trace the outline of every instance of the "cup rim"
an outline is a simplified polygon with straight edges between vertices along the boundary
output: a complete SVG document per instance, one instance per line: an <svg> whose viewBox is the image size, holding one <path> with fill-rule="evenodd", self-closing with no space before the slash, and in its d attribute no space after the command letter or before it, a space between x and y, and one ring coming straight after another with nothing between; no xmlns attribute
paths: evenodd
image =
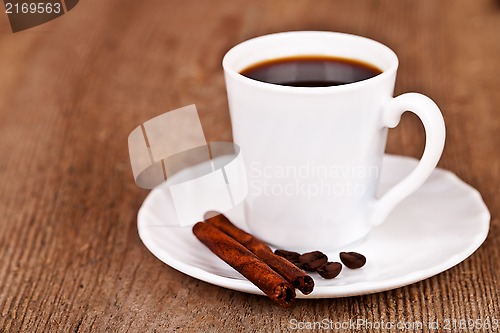
<svg viewBox="0 0 500 333"><path fill-rule="evenodd" d="M343 92L354 90L373 85L390 77L396 73L399 63L398 57L394 51L384 44L369 38L352 34L329 31L289 31L263 35L249 39L238 44L229 49L223 57L222 64L225 74L238 81L247 85L267 90L309 95L328 93ZM238 49L248 46L248 44L254 43L264 39L273 38L278 38L282 36L293 35L326 35L335 36L338 38L348 38L353 39L374 45L381 48L385 49L390 58L390 66L379 74L368 79L336 86L320 87L303 87L287 86L264 82L249 78L241 74L228 63Z"/></svg>

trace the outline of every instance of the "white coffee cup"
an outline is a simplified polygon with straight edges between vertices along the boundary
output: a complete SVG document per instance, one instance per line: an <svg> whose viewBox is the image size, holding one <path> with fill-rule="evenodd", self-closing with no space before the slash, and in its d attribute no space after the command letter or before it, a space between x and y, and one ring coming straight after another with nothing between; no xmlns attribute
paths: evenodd
<svg viewBox="0 0 500 333"><path fill-rule="evenodd" d="M398 203L422 185L436 166L443 150L445 138L445 126L440 110L430 98L416 93L408 93L392 98L399 58L393 51L381 43L359 36L330 32L303 31L272 34L255 38L237 45L227 52L223 60L234 142L240 146L248 178L249 192L244 205L245 220L252 233L271 244L281 248L299 250L325 250L342 248L366 236L374 225L381 224ZM325 87L291 87L257 81L239 74L243 69L263 61L301 55L316 55L342 57L366 62L381 69L382 73L369 79L339 86ZM426 144L422 158L414 171L379 199L376 194L387 137L387 129L395 127L406 110L413 112L422 120L426 134Z"/></svg>

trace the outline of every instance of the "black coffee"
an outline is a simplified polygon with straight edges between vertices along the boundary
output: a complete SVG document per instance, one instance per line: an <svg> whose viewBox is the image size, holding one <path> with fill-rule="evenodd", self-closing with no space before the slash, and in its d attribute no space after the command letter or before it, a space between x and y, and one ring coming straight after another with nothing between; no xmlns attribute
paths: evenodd
<svg viewBox="0 0 500 333"><path fill-rule="evenodd" d="M383 72L380 69L370 64L356 60L343 58L310 55L312 56L299 56L275 59L258 63L246 68L239 73L245 76L258 81L280 85L299 87L323 87L343 85L369 79Z"/></svg>

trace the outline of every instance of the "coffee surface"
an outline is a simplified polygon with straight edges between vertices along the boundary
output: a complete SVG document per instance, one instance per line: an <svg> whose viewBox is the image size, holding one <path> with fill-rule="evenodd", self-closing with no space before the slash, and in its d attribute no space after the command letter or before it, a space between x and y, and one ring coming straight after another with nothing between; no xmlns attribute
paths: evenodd
<svg viewBox="0 0 500 333"><path fill-rule="evenodd" d="M369 79L383 72L380 69L371 64L352 59L324 56L319 56L311 55L309 56L299 56L274 59L254 64L241 71L240 74L252 79L263 82L285 86L304 87L323 87L343 85Z"/></svg>

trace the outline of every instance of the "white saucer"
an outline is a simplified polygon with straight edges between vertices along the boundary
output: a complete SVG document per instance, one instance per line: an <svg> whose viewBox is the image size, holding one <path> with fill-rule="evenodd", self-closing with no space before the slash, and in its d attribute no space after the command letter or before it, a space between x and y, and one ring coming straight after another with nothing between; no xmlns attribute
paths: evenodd
<svg viewBox="0 0 500 333"><path fill-rule="evenodd" d="M305 296L297 291L297 298L332 298L373 293L392 289L410 284L438 274L456 265L468 257L484 242L489 230L490 214L478 191L463 182L455 174L438 168L422 187L401 203L390 215L387 221L375 228L364 240L353 246L342 250L349 251L356 251L366 255L367 263L363 268L356 270L344 269L336 279L326 280L314 273L315 289L310 295ZM140 237L148 249L164 263L188 275L215 285L253 294L263 294L260 290L212 253L192 235L191 227L177 227L167 226L169 217L175 214L172 202L163 185L151 191L145 200L138 214L138 229ZM417 160L405 157L386 155L384 159L383 172L380 187L382 193L396 183L416 167ZM236 210L226 214L234 223L245 229ZM331 261L338 261L338 253L326 253Z"/></svg>

